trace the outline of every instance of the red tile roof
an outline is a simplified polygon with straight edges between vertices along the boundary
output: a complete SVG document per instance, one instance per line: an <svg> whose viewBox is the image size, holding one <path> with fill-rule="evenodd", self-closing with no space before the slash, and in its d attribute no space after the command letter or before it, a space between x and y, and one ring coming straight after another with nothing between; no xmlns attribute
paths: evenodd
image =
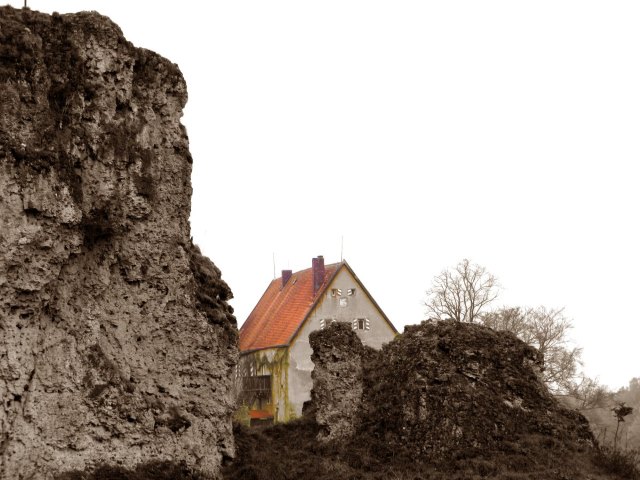
<svg viewBox="0 0 640 480"><path fill-rule="evenodd" d="M283 288L281 277L272 281L260 300L240 329L239 333L240 341L240 351L244 352L279 346L289 345L290 341L313 307L317 299L324 291L341 266L346 264L343 262L334 264L325 265L325 274L324 281L314 296L313 291L313 276L311 268L294 273Z"/></svg>

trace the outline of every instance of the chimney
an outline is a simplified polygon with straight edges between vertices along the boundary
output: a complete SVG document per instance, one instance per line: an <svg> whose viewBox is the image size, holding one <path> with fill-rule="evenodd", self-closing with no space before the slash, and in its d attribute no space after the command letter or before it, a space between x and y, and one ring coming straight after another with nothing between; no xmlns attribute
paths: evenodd
<svg viewBox="0 0 640 480"><path fill-rule="evenodd" d="M282 270L282 287L283 289L291 277L292 275L292 270Z"/></svg>
<svg viewBox="0 0 640 480"><path fill-rule="evenodd" d="M313 258L312 261L313 287L313 294L315 295L324 282L325 272L324 259L322 255L320 255L316 258Z"/></svg>

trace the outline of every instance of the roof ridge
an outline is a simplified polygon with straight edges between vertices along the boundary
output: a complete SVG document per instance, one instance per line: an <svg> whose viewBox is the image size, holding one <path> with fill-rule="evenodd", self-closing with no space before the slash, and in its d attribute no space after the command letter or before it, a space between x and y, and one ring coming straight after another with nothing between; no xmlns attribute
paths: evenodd
<svg viewBox="0 0 640 480"><path fill-rule="evenodd" d="M325 264L325 269L329 267L332 267L344 264L347 262L344 259L343 261L330 264ZM308 271L311 271L313 267L309 267L302 270L292 272L292 275L294 275ZM273 280L276 280L281 279L282 275L280 276Z"/></svg>
<svg viewBox="0 0 640 480"><path fill-rule="evenodd" d="M240 330L240 351L257 350L279 346L288 345L293 335L306 319L309 313L327 287L332 277L345 262L344 261L325 265L325 276L320 287L314 295L312 267L297 272L293 272L291 277L283 287L281 277L271 281L265 292L243 324Z"/></svg>

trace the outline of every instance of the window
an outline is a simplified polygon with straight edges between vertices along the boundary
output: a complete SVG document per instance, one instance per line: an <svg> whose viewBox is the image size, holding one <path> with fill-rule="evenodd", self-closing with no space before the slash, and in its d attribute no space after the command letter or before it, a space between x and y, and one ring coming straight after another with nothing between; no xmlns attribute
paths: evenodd
<svg viewBox="0 0 640 480"><path fill-rule="evenodd" d="M356 292L356 290L355 288L351 288L347 290L347 295L350 296L354 296Z"/></svg>
<svg viewBox="0 0 640 480"><path fill-rule="evenodd" d="M325 326L329 325L336 322L337 320L334 318L322 318L324 319L320 319L320 328L321 330L325 328Z"/></svg>
<svg viewBox="0 0 640 480"><path fill-rule="evenodd" d="M363 330L367 331L370 330L370 322L368 318L357 318L353 320L352 325L353 330Z"/></svg>
<svg viewBox="0 0 640 480"><path fill-rule="evenodd" d="M345 297L341 297L339 300L339 306L342 307L346 307L348 304L347 298Z"/></svg>
<svg viewBox="0 0 640 480"><path fill-rule="evenodd" d="M342 290L337 288L333 288L331 291L331 295L334 297L340 297L342 294Z"/></svg>
<svg viewBox="0 0 640 480"><path fill-rule="evenodd" d="M249 406L256 404L260 408L271 403L271 375L259 375L261 376L244 377L242 383L242 389L239 400L240 404L245 404Z"/></svg>

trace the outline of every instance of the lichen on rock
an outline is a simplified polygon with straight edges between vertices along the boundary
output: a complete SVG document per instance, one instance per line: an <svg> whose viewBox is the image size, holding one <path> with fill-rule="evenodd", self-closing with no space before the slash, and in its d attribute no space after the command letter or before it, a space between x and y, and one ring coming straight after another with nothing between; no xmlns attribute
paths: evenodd
<svg viewBox="0 0 640 480"><path fill-rule="evenodd" d="M172 462L211 477L217 477L223 460L234 452L231 424L233 402L231 378L237 359L236 322L228 302L232 294L218 270L190 240L191 163L186 132L180 121L187 98L186 86L178 67L154 53L131 45L112 21L96 13L52 15L0 6L0 274L0 478L49 478L67 471L89 471L106 464L133 469L146 462Z"/></svg>

